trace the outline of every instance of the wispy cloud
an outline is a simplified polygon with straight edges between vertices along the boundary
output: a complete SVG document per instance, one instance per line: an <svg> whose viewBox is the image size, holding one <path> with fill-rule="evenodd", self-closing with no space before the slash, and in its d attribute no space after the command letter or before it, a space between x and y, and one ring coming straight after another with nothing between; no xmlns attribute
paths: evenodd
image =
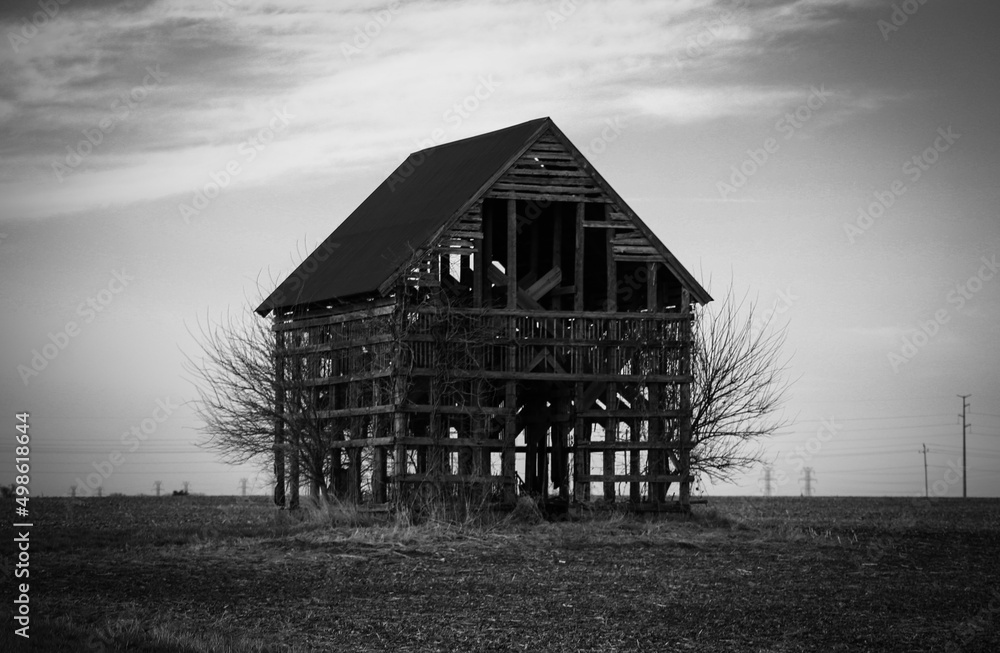
<svg viewBox="0 0 1000 653"><path fill-rule="evenodd" d="M553 98L574 100L558 119L586 123L607 115L644 115L681 124L767 114L799 100L803 88L792 79L780 85L759 83L761 58L768 46L761 26L780 24L786 31L806 31L836 19L836 4L811 0L752 9L747 3L696 1L669 3L618 0L606 3L468 2L297 2L280 6L251 0L230 3L178 2L70 3L15 50L8 46L0 56L0 107L2 216L33 216L187 193L281 108L295 115L295 125L238 183L254 182L297 170L320 173L344 166L386 165L416 148L416 138L442 125L448 109L472 92L482 75L497 80L498 89L471 119L446 131L449 140L550 113ZM113 126L78 165L62 176L57 171L91 130L110 119ZM123 116L120 100L142 83L151 66L161 71L164 78ZM843 89L855 101L841 104L842 113L878 107L880 99ZM0 18L0 32L17 33L25 17L12 9Z"/></svg>

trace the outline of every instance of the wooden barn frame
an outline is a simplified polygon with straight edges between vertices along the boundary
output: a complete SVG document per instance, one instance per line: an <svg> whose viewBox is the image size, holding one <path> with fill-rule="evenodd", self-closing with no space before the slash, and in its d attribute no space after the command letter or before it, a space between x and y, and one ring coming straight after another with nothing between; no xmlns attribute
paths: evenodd
<svg viewBox="0 0 1000 653"><path fill-rule="evenodd" d="M509 503L522 492L550 501L587 501L598 483L606 500L624 500L637 509L687 509L690 495L692 306L712 299L548 117L411 154L257 309L261 316L272 315L278 374L274 397L279 411L306 400L322 423L329 487L344 500L381 504L427 493L440 498L467 492ZM275 430L276 503L296 507L300 489L299 439L278 421Z"/></svg>

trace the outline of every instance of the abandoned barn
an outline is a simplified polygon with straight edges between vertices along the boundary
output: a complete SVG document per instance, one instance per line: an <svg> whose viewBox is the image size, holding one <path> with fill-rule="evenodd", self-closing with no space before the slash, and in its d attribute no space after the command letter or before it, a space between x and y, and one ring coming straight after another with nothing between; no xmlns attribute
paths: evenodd
<svg viewBox="0 0 1000 653"><path fill-rule="evenodd" d="M275 401L278 414L310 412L314 421L308 433L279 418L275 424L276 503L296 506L303 477L349 501L382 504L432 491L435 496L459 496L464 492L508 502L525 493L549 501L619 500L642 509L687 508L690 494L692 308L712 298L548 117L413 153L256 309L263 316L272 315L276 345Z"/></svg>

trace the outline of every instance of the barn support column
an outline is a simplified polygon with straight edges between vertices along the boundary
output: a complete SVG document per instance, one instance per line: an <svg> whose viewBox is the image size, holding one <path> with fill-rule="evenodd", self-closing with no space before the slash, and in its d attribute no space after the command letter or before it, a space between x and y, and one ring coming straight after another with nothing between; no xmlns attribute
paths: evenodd
<svg viewBox="0 0 1000 653"><path fill-rule="evenodd" d="M589 441L589 434L585 432L587 428L585 420L582 416L584 391L582 382L576 382L573 413L574 423L573 431L574 443L573 451L574 463L574 501L583 502L588 498L585 489L589 487L589 482L583 481L583 476L589 474L589 464L590 460L589 451L581 446ZM573 355L579 357L578 352Z"/></svg>
<svg viewBox="0 0 1000 653"><path fill-rule="evenodd" d="M638 448L641 432L641 421L637 419L629 420L628 427L630 435L630 440L636 448L631 449L628 453L629 459L629 474L635 477L639 477L641 473L641 452ZM630 481L630 502L638 505L641 501L641 489L639 481Z"/></svg>
<svg viewBox="0 0 1000 653"><path fill-rule="evenodd" d="M679 473L682 479L679 485L679 497L681 508L686 511L690 509L690 488L691 484L690 453L692 440L691 395L690 381L681 382L679 400L681 413L680 429ZM691 350L692 322L688 321L685 326L686 333L684 339L684 343L681 348L681 358L682 374L689 378L692 373L691 364ZM681 312L686 315L690 315L690 297L687 289L683 289L681 293Z"/></svg>
<svg viewBox="0 0 1000 653"><path fill-rule="evenodd" d="M517 226L516 199L507 199L507 263L506 267L507 279L507 309L517 309L517 291L518 287L517 268Z"/></svg>
<svg viewBox="0 0 1000 653"><path fill-rule="evenodd" d="M300 488L301 483L300 472L300 435L299 428L293 428L290 435L289 468L289 493L288 510L295 510L299 508ZM298 407L302 402L302 360L300 354L296 354L292 360L292 378L296 385L292 387L295 395L294 404Z"/></svg>
<svg viewBox="0 0 1000 653"><path fill-rule="evenodd" d="M660 397L661 389L661 383L652 383L649 387L649 399L648 438L650 443L659 444L663 441L663 419L660 415L661 407ZM666 450L656 448L650 450L648 463L651 475L664 475L668 472L666 462L667 458ZM650 500L655 504L665 503L667 486L664 482L652 482L649 487Z"/></svg>
<svg viewBox="0 0 1000 653"><path fill-rule="evenodd" d="M585 202L578 202L576 206L575 225L576 237L575 241L574 278L575 291L574 296L574 310L579 312L584 310L584 228L585 206Z"/></svg>
<svg viewBox="0 0 1000 653"><path fill-rule="evenodd" d="M501 457L501 463L504 491L504 502L513 503L516 499L516 491L515 442L517 435L517 402L516 381L508 380L505 387L505 399L506 417L504 431L504 439ZM511 348L511 358L513 358L513 348Z"/></svg>
<svg viewBox="0 0 1000 653"><path fill-rule="evenodd" d="M611 448L616 441L617 431L617 421L613 414L618 407L616 384L612 382L608 384L607 397L607 411L609 415L606 420L605 427L605 448L603 454L603 474L608 480L603 481L603 490L605 501L614 502L616 492L614 479L610 479L615 473L615 465L616 451ZM610 350L607 355L612 356Z"/></svg>
<svg viewBox="0 0 1000 653"><path fill-rule="evenodd" d="M387 499L386 485L387 469L387 462L386 449L381 446L375 446L372 451L372 472L371 481L373 502L377 504L385 503ZM374 414L371 419L371 431L368 435L373 438L379 437L384 430L384 414ZM372 388L372 404L379 407L383 403L382 388L378 381L374 381Z"/></svg>
<svg viewBox="0 0 1000 653"><path fill-rule="evenodd" d="M282 332L275 332L276 346L279 351L276 357L275 382L274 388L275 402L274 439L274 473L275 477L274 498L274 504L284 509L286 502L285 453L285 431L283 418L285 403L284 378L284 357L280 353L283 336Z"/></svg>

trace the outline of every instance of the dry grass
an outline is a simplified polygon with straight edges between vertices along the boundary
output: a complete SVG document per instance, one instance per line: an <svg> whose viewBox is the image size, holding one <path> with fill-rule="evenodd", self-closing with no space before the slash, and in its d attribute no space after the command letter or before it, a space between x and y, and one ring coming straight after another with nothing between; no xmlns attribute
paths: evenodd
<svg viewBox="0 0 1000 653"><path fill-rule="evenodd" d="M996 540L1000 534L1000 501L925 503L887 499L724 499L696 508L694 514L653 518L603 510L576 521L541 522L532 503L505 515L486 515L464 508L423 506L418 514L378 515L337 503L321 503L291 515L259 501L189 497L160 499L38 500L32 571L34 651L289 651L336 650L453 651L528 649L542 651L681 650L704 651L997 651L1000 598L990 593L1000 582ZM19 650L7 631L1 649Z"/></svg>

